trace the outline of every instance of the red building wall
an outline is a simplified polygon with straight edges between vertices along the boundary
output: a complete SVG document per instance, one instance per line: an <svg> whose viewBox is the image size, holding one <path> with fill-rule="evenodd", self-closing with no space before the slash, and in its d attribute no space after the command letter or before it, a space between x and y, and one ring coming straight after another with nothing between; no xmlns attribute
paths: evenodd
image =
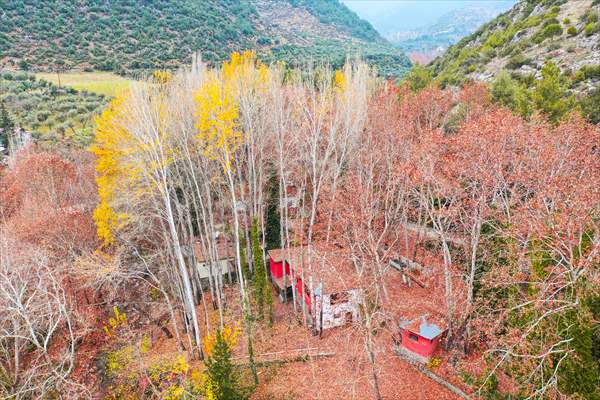
<svg viewBox="0 0 600 400"><path fill-rule="evenodd" d="M281 278L283 275L283 261L277 262L274 261L272 257L270 257L270 268L272 276L276 278ZM291 274L289 265L286 261L285 266L286 276L290 276Z"/></svg>
<svg viewBox="0 0 600 400"><path fill-rule="evenodd" d="M310 310L311 306L311 301L310 294L307 289L306 293L304 290L304 286L300 277L297 277L296 282L296 291L298 296L302 297L307 305L309 310Z"/></svg>
<svg viewBox="0 0 600 400"><path fill-rule="evenodd" d="M432 340L422 337L409 331L405 329L401 329L402 341L402 346L411 351L425 357L430 357L434 353L438 346L440 339L443 335L438 336ZM411 339L411 334L416 336L416 342L412 337Z"/></svg>

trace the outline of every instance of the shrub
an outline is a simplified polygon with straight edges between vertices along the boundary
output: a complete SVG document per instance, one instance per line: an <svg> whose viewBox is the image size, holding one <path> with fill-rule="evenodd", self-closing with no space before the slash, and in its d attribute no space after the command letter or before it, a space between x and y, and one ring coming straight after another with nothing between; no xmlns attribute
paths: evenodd
<svg viewBox="0 0 600 400"><path fill-rule="evenodd" d="M42 122L46 121L50 115L50 112L46 110L42 110L37 113L36 116L37 121Z"/></svg>
<svg viewBox="0 0 600 400"><path fill-rule="evenodd" d="M432 76L430 71L425 67L417 63L413 65L413 67L408 74L404 77L403 83L407 84L409 88L412 92L418 91L426 87L430 84L432 80Z"/></svg>
<svg viewBox="0 0 600 400"><path fill-rule="evenodd" d="M585 26L584 31L584 32L586 36L590 36L594 34L596 32L597 28L596 23L594 22L590 22Z"/></svg>
<svg viewBox="0 0 600 400"><path fill-rule="evenodd" d="M517 69L524 65L530 64L531 60L531 59L526 57L522 54L518 54L510 58L506 65L506 68L511 69Z"/></svg>
<svg viewBox="0 0 600 400"><path fill-rule="evenodd" d="M569 18L565 18L563 21L563 24L568 25L572 22L571 21Z"/></svg>
<svg viewBox="0 0 600 400"><path fill-rule="evenodd" d="M567 34L571 35L569 36L573 36L577 35L577 30L574 26L570 26L567 30Z"/></svg>
<svg viewBox="0 0 600 400"><path fill-rule="evenodd" d="M506 107L526 117L531 113L531 109L530 100L527 91L517 82L510 77L506 71L502 71L493 83L491 89L492 101L501 106Z"/></svg>
<svg viewBox="0 0 600 400"><path fill-rule="evenodd" d="M544 39L545 38L546 38L562 34L563 30L563 29L560 24L555 23L547 26L546 27L543 32Z"/></svg>
<svg viewBox="0 0 600 400"><path fill-rule="evenodd" d="M552 51L557 50L561 48L561 44L556 42L554 42L549 45L547 49L548 51Z"/></svg>
<svg viewBox="0 0 600 400"><path fill-rule="evenodd" d="M580 104L583 115L592 123L596 124L600 124L600 85L593 90L591 94L583 99Z"/></svg>
<svg viewBox="0 0 600 400"><path fill-rule="evenodd" d="M551 18L546 20L545 20L542 26L545 27L549 26L550 25L559 24L559 21L555 18Z"/></svg>
<svg viewBox="0 0 600 400"><path fill-rule="evenodd" d="M559 68L551 62L546 62L542 69L542 79L537 81L532 96L537 109L547 117L550 122L556 123L572 108L571 100L568 96L563 84L563 80L561 76Z"/></svg>
<svg viewBox="0 0 600 400"><path fill-rule="evenodd" d="M589 65L587 66L583 66L575 75L573 79L576 83L587 79L600 79L600 65Z"/></svg>

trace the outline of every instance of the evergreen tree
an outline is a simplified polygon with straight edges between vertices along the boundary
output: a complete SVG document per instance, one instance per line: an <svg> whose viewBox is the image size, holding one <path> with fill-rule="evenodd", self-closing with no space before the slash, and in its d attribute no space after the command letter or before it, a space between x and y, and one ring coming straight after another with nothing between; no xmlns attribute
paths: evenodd
<svg viewBox="0 0 600 400"><path fill-rule="evenodd" d="M425 67L418 63L415 63L412 68L409 72L404 78L403 83L407 84L409 88L412 92L416 92L421 90L428 86L433 80L431 73L428 68Z"/></svg>
<svg viewBox="0 0 600 400"><path fill-rule="evenodd" d="M269 181L267 197L266 213L265 244L266 250L276 249L282 247L281 238L280 210L279 203L279 184L277 174L272 173Z"/></svg>
<svg viewBox="0 0 600 400"><path fill-rule="evenodd" d="M511 77L506 71L502 71L493 82L491 90L492 101L500 106L508 108L520 115L524 117L530 116L531 112L531 102L527 90Z"/></svg>
<svg viewBox="0 0 600 400"><path fill-rule="evenodd" d="M593 349L594 329L592 319L589 316L590 314L586 306L579 310L572 310L559 317L559 326L563 331L565 340L570 340L569 347L572 351L561 363L558 369L558 383L559 387L563 393L571 395L578 395L577 398L589 400L600 400L600 389L598 385L600 381L600 371L598 365L598 361L594 357Z"/></svg>
<svg viewBox="0 0 600 400"><path fill-rule="evenodd" d="M5 106L4 101L0 102L0 147L3 147L4 149L8 149L8 140L10 136L14 130L14 123Z"/></svg>
<svg viewBox="0 0 600 400"><path fill-rule="evenodd" d="M254 269L253 274L258 310L258 319L264 319L264 306L266 281L264 259L262 249L260 245L259 230L259 224L258 220L255 216L252 222L250 235L251 239L252 252Z"/></svg>
<svg viewBox="0 0 600 400"><path fill-rule="evenodd" d="M246 252L246 236L245 234L242 230L240 233L239 250L240 248L240 261L242 269L243 279L247 281L250 275L249 266L247 257Z"/></svg>
<svg viewBox="0 0 600 400"><path fill-rule="evenodd" d="M542 69L542 79L536 81L535 87L532 94L533 100L537 110L547 117L549 121L555 124L572 108L573 101L568 95L558 67L550 61L545 63Z"/></svg>
<svg viewBox="0 0 600 400"><path fill-rule="evenodd" d="M254 218L251 229L251 239L254 267L254 281L255 285L259 319L264 319L264 310L265 300L269 308L269 323L272 324L272 293L270 289L267 274L267 270L263 254L263 251L260 245L260 235L259 222L257 218Z"/></svg>
<svg viewBox="0 0 600 400"><path fill-rule="evenodd" d="M216 400L238 400L244 398L239 388L238 377L235 375L233 365L231 361L231 346L226 337L221 330L217 330L215 334L214 342L211 349L207 349L208 356L205 361L206 369L206 393L208 398Z"/></svg>

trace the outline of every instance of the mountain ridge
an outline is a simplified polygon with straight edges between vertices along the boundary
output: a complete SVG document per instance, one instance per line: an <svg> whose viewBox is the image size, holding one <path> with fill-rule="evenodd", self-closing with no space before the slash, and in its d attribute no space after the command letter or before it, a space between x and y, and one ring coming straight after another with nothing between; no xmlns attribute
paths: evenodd
<svg viewBox="0 0 600 400"><path fill-rule="evenodd" d="M121 0L111 2L85 0L75 3L59 0L43 1L1 0L2 13L0 27L0 65L5 69L41 70L72 69L118 71L171 68L190 62L193 55L199 51L207 62L219 62L227 58L231 52L255 48L260 58L271 61L295 62L300 57L341 65L348 53L359 54L386 76L401 76L410 65L406 56L381 37L373 27L337 0L208 0L201 2L189 0L147 0L143 1Z"/></svg>
<svg viewBox="0 0 600 400"><path fill-rule="evenodd" d="M434 75L444 84L456 84L468 79L490 81L504 70L510 70L513 76L524 78L531 75L534 79L541 77L541 70L548 59L552 60L566 77L571 79L573 89L577 91L589 91L597 84L600 77L600 26L598 22L600 7L600 0L520 0L517 4L453 46L445 53L432 62L431 67Z"/></svg>

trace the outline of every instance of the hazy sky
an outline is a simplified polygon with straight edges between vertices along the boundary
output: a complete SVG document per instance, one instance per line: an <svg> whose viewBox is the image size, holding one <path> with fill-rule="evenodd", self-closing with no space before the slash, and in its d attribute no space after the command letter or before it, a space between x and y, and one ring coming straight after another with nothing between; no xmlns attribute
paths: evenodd
<svg viewBox="0 0 600 400"><path fill-rule="evenodd" d="M347 7L354 11L362 18L370 22L380 33L384 34L390 31L400 31L409 30L433 23L442 15L452 10L474 5L491 6L495 4L504 3L514 4L517 0L400 0L341 0Z"/></svg>

